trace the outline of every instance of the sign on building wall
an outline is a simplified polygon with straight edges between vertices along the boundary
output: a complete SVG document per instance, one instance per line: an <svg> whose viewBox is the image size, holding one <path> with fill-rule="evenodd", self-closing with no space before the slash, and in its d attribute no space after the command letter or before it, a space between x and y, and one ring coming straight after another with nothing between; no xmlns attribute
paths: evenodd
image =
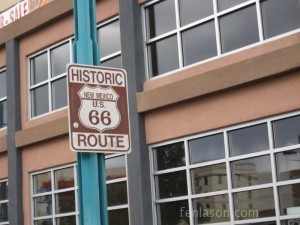
<svg viewBox="0 0 300 225"><path fill-rule="evenodd" d="M6 10L0 14L0 29L9 24L17 20L31 12L32 12L47 4L53 0L23 0Z"/></svg>
<svg viewBox="0 0 300 225"><path fill-rule="evenodd" d="M73 64L69 64L67 68L68 77L69 121L70 144L72 150L84 152L125 153L129 153L131 149L130 144L129 116L128 109L127 86L127 76L125 71L120 69Z"/></svg>

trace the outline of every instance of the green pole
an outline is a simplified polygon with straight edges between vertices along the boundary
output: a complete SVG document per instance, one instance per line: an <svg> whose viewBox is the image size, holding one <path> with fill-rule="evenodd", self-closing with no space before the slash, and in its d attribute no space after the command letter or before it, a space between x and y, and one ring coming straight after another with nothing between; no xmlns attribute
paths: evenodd
<svg viewBox="0 0 300 225"><path fill-rule="evenodd" d="M107 204L106 178L105 175L105 154L89 153L77 153L78 167L78 185L79 207L79 217L80 225L108 225ZM97 43L96 14L96 4L95 0L74 0L74 16L75 38L73 49L73 59L74 63L92 65L100 65L100 60L99 47Z"/></svg>

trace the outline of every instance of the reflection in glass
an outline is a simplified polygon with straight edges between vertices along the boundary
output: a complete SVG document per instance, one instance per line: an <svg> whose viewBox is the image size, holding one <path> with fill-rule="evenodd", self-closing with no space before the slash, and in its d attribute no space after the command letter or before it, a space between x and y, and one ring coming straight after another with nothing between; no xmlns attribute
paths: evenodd
<svg viewBox="0 0 300 225"><path fill-rule="evenodd" d="M7 222L8 220L8 203L0 203L0 222Z"/></svg>
<svg viewBox="0 0 300 225"><path fill-rule="evenodd" d="M278 224L274 221L269 221L271 222L267 222L255 223L247 224L249 223L243 225L274 225Z"/></svg>
<svg viewBox="0 0 300 225"><path fill-rule="evenodd" d="M70 216L66 217L60 217L56 219L56 225L76 225L76 216Z"/></svg>
<svg viewBox="0 0 300 225"><path fill-rule="evenodd" d="M63 192L55 195L56 205L56 214L66 213L70 212L74 212L75 210L75 191L70 191L66 192Z"/></svg>
<svg viewBox="0 0 300 225"><path fill-rule="evenodd" d="M0 99L6 97L7 95L6 80L6 71L2 71L1 73L0 71Z"/></svg>
<svg viewBox="0 0 300 225"><path fill-rule="evenodd" d="M54 110L67 106L68 102L67 101L67 82L66 77L63 78L52 82L52 104L53 110Z"/></svg>
<svg viewBox="0 0 300 225"><path fill-rule="evenodd" d="M45 216L52 215L52 195L45 195L40 197L34 198L34 216L36 217L40 217Z"/></svg>
<svg viewBox="0 0 300 225"><path fill-rule="evenodd" d="M234 6L238 5L247 1L249 0L218 0L218 11L222 11L230 8Z"/></svg>
<svg viewBox="0 0 300 225"><path fill-rule="evenodd" d="M66 168L55 171L55 188L56 190L68 188L74 187L74 168L72 167L68 168Z"/></svg>
<svg viewBox="0 0 300 225"><path fill-rule="evenodd" d="M266 38L270 38L275 36L281 34L300 28L300 23L299 0L284 0L286 1L278 0L266 0L261 2L262 18L263 22L264 34Z"/></svg>
<svg viewBox="0 0 300 225"><path fill-rule="evenodd" d="M196 62L198 62L217 55L216 37L214 21L211 21L183 32L182 35L183 46L184 64L186 66ZM207 2L211 2L213 1L201 0ZM198 1L200 0L195 0Z"/></svg>
<svg viewBox="0 0 300 225"><path fill-rule="evenodd" d="M31 95L32 103L31 101L32 107L32 117L34 117L48 112L49 111L48 90L48 85L45 85L32 90L31 91Z"/></svg>
<svg viewBox="0 0 300 225"><path fill-rule="evenodd" d="M227 179L226 164L224 163L222 164L214 165L210 166L202 167L194 169L191 170L192 186L193 194L197 194L210 192L222 190L226 190L228 188L227 183Z"/></svg>
<svg viewBox="0 0 300 225"><path fill-rule="evenodd" d="M282 181L296 179L300 179L300 149L296 149L298 150L292 150L279 153L276 154L276 161L277 171L278 181Z"/></svg>
<svg viewBox="0 0 300 225"><path fill-rule="evenodd" d="M1 102L0 103L0 129L6 127L7 127L7 102L6 100Z"/></svg>
<svg viewBox="0 0 300 225"><path fill-rule="evenodd" d="M109 221L109 225L129 225L128 209L126 207L125 209L109 210L108 213Z"/></svg>
<svg viewBox="0 0 300 225"><path fill-rule="evenodd" d="M51 173L49 172L45 173L44 173L36 175L33 177L34 187L34 194L42 193L51 191L52 190L51 181Z"/></svg>
<svg viewBox="0 0 300 225"><path fill-rule="evenodd" d="M158 225L185 225L190 225L189 221L188 212L189 208L187 199L182 201L171 202L159 204L157 205Z"/></svg>
<svg viewBox="0 0 300 225"><path fill-rule="evenodd" d="M193 208L194 212L195 224L216 223L229 221L230 219L229 201L228 196L227 194L223 195L219 195L207 197L200 198L193 200Z"/></svg>
<svg viewBox="0 0 300 225"><path fill-rule="evenodd" d="M146 16L147 32L147 36L148 38L152 38L160 35L172 30L176 28L175 8L174 1L175 0L166 0L158 3L159 4L154 4L146 8Z"/></svg>
<svg viewBox="0 0 300 225"><path fill-rule="evenodd" d="M66 73L66 66L70 61L70 46L68 41L67 43L66 43L51 50L51 76L54 77L61 74Z"/></svg>
<svg viewBox="0 0 300 225"><path fill-rule="evenodd" d="M268 132L267 128L267 124L259 124L261 125L257 125L240 129L228 132L229 138L229 144L231 156L235 156L245 154L257 152L269 149Z"/></svg>
<svg viewBox="0 0 300 225"><path fill-rule="evenodd" d="M238 220L252 219L259 218L275 216L275 210L274 201L273 188L265 188L267 189L262 189L250 191L246 191L233 194L234 198L234 202L235 210L237 212L244 212L242 213L236 213L236 218Z"/></svg>
<svg viewBox="0 0 300 225"><path fill-rule="evenodd" d="M285 119L280 120L273 122L274 138L275 146L276 148L288 146L293 145L300 144L300 128L299 130L300 124L300 116L294 116L296 117L292 117Z"/></svg>
<svg viewBox="0 0 300 225"><path fill-rule="evenodd" d="M106 180L110 180L122 178L126 177L126 165L125 156L118 156L120 157L116 157L110 158L105 160L106 172Z"/></svg>
<svg viewBox="0 0 300 225"><path fill-rule="evenodd" d="M222 47L222 53L227 52L249 45L255 43L259 41L258 26L255 4L254 6L247 7L221 17L220 20L220 28Z"/></svg>
<svg viewBox="0 0 300 225"><path fill-rule="evenodd" d="M236 188L258 185L272 182L272 175L270 157L268 154L268 156L264 156L252 158L236 161L231 163L233 176L233 187Z"/></svg>
<svg viewBox="0 0 300 225"><path fill-rule="evenodd" d="M152 43L149 46L149 57L151 61L150 64L150 72L152 76L154 76L165 73L178 68L179 66L178 49L176 36L171 36L171 37Z"/></svg>
<svg viewBox="0 0 300 225"><path fill-rule="evenodd" d="M52 220L53 219L46 219L44 220L40 220L34 221L34 225L53 225Z"/></svg>
<svg viewBox="0 0 300 225"><path fill-rule="evenodd" d="M0 182L0 201L7 200L8 198L8 182L4 181L6 182Z"/></svg>
<svg viewBox="0 0 300 225"><path fill-rule="evenodd" d="M44 53L39 55L35 57L30 60L30 64L31 72L30 71L31 79L30 84L32 85L37 84L48 79L48 63L47 52Z"/></svg>
<svg viewBox="0 0 300 225"><path fill-rule="evenodd" d="M300 218L296 218L298 219L293 219L285 220L281 221L281 225L299 225L300 223Z"/></svg>
<svg viewBox="0 0 300 225"><path fill-rule="evenodd" d="M111 58L102 62L101 61L101 66L107 67L122 68L121 56L116 56L118 57Z"/></svg>
<svg viewBox="0 0 300 225"><path fill-rule="evenodd" d="M173 168L183 166L185 166L185 156L184 143L182 142L178 142L180 143L171 144L159 147L156 147L153 152L154 152L154 162L156 162L155 169L157 170L161 170Z"/></svg>
<svg viewBox="0 0 300 225"><path fill-rule="evenodd" d="M280 207L281 215L289 215L300 214L300 183L297 184L289 185L282 186L278 188L279 194Z"/></svg>
<svg viewBox="0 0 300 225"><path fill-rule="evenodd" d="M219 134L203 137L196 139L190 141L189 144L190 154L190 158L191 164L194 164L204 162L221 159L225 158L224 138L222 133L220 134Z"/></svg>
<svg viewBox="0 0 300 225"><path fill-rule="evenodd" d="M121 50L120 31L120 24L119 20L117 20L104 26L100 27L99 32L99 43L101 47L100 51L101 57L104 57Z"/></svg>
<svg viewBox="0 0 300 225"><path fill-rule="evenodd" d="M109 184L107 184L107 188L108 206L124 205L127 204L127 185L126 181L122 182L115 183Z"/></svg>
<svg viewBox="0 0 300 225"><path fill-rule="evenodd" d="M180 14L181 24L182 26L195 21L209 16L213 14L213 1L201 0L180 0L179 5L180 3Z"/></svg>
<svg viewBox="0 0 300 225"><path fill-rule="evenodd" d="M157 198L161 199L164 198L169 198L186 195L187 193L187 188L186 171L184 170L185 171L174 172L160 175L156 176L156 182L158 189Z"/></svg>

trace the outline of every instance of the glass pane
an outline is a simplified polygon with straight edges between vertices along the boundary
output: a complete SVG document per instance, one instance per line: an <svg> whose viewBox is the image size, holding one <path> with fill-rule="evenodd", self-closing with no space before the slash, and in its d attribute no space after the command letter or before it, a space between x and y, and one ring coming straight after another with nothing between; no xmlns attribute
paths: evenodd
<svg viewBox="0 0 300 225"><path fill-rule="evenodd" d="M32 90L31 93L32 102L31 100L32 107L32 117L33 117L49 112L49 108L48 93L48 85L43 85L45 86L42 86Z"/></svg>
<svg viewBox="0 0 300 225"><path fill-rule="evenodd" d="M231 156L235 156L245 154L257 152L269 149L268 132L267 128L267 124L261 124L259 125L253 126L240 129L232 131L228 133L229 137L229 144Z"/></svg>
<svg viewBox="0 0 300 225"><path fill-rule="evenodd" d="M34 221L34 225L53 225L52 220L53 219L44 219L46 220L42 220Z"/></svg>
<svg viewBox="0 0 300 225"><path fill-rule="evenodd" d="M282 186L278 188L279 192L279 197L280 205L281 215L289 215L300 214L300 184L292 184L294 185L290 185Z"/></svg>
<svg viewBox="0 0 300 225"><path fill-rule="evenodd" d="M49 171L48 173L44 173L37 175L36 174L33 178L34 186L34 194L48 192L52 190L51 181L51 174Z"/></svg>
<svg viewBox="0 0 300 225"><path fill-rule="evenodd" d="M276 154L277 174L278 181L283 181L295 179L300 179L300 149L296 149L298 150L292 150L279 153Z"/></svg>
<svg viewBox="0 0 300 225"><path fill-rule="evenodd" d="M192 140L189 142L190 156L190 160L191 164L194 164L204 162L221 159L225 158L225 156L224 139L223 134L218 134L214 135L208 136Z"/></svg>
<svg viewBox="0 0 300 225"><path fill-rule="evenodd" d="M67 106L68 102L67 101L67 81L65 76L64 78L57 80L52 83L52 98L53 110L54 110Z"/></svg>
<svg viewBox="0 0 300 225"><path fill-rule="evenodd" d="M220 18L220 27L222 47L222 52L227 52L249 45L255 43L259 41L258 28L256 9L254 5L249 7L245 8L224 16Z"/></svg>
<svg viewBox="0 0 300 225"><path fill-rule="evenodd" d="M0 203L0 222L4 222L8 221L8 203Z"/></svg>
<svg viewBox="0 0 300 225"><path fill-rule="evenodd" d="M51 67L52 77L66 73L66 66L70 61L70 46L69 42L66 43L52 50L51 51Z"/></svg>
<svg viewBox="0 0 300 225"><path fill-rule="evenodd" d="M52 215L52 195L45 195L40 197L34 198L34 216L36 217L40 217L45 216Z"/></svg>
<svg viewBox="0 0 300 225"><path fill-rule="evenodd" d="M111 54L116 52L121 51L120 32L120 24L119 20L118 20L101 27L100 26L99 33L99 43L101 47L100 49L100 53L101 57L104 57Z"/></svg>
<svg viewBox="0 0 300 225"><path fill-rule="evenodd" d="M39 83L48 79L48 63L47 52L44 53L35 57L30 60L30 64L31 70L30 68L31 74L31 79L30 84L33 85Z"/></svg>
<svg viewBox="0 0 300 225"><path fill-rule="evenodd" d="M228 188L227 183L227 179L226 164L225 163L211 166L202 167L194 169L191 170L192 187L193 193L193 194L197 194L211 192L216 191L225 190Z"/></svg>
<svg viewBox="0 0 300 225"><path fill-rule="evenodd" d="M76 225L76 216L70 216L66 217L60 217L56 219L56 225Z"/></svg>
<svg viewBox="0 0 300 225"><path fill-rule="evenodd" d="M157 4L152 5L146 8L146 16L147 32L147 36L148 38L152 38L160 35L172 30L176 28L175 8L174 1L175 0L164 0L166 1L162 1Z"/></svg>
<svg viewBox="0 0 300 225"><path fill-rule="evenodd" d="M165 203L159 204L157 205L158 225L189 225L189 208L187 199L186 200L180 201Z"/></svg>
<svg viewBox="0 0 300 225"><path fill-rule="evenodd" d="M122 68L121 56L116 56L118 57L111 58L105 61L101 62L101 64L99 65L106 67L121 68Z"/></svg>
<svg viewBox="0 0 300 225"><path fill-rule="evenodd" d="M74 187L74 168L72 167L68 168L66 168L55 171L55 188L56 190L61 189L69 188Z"/></svg>
<svg viewBox="0 0 300 225"><path fill-rule="evenodd" d="M272 182L272 174L271 167L270 156L263 156L259 157L252 158L236 161L231 163L233 176L233 187L236 188L258 185Z"/></svg>
<svg viewBox="0 0 300 225"><path fill-rule="evenodd" d="M276 148L288 146L293 145L300 144L300 128L299 130L300 124L300 116L295 116L297 117L293 117L285 119L280 120L273 122L274 138L275 146Z"/></svg>
<svg viewBox="0 0 300 225"><path fill-rule="evenodd" d="M106 179L109 180L117 179L121 178L126 177L126 165L125 156L119 156L121 157L116 157L108 159L105 160L106 172Z"/></svg>
<svg viewBox="0 0 300 225"><path fill-rule="evenodd" d="M126 181L122 182L115 183L109 184L107 184L107 188L108 206L124 205L127 204L127 185Z"/></svg>
<svg viewBox="0 0 300 225"><path fill-rule="evenodd" d="M178 197L179 196L187 195L187 184L186 171L184 170L185 171L174 172L166 174L164 174L156 176L156 184L158 188L157 191L157 198L161 199L166 198Z"/></svg>
<svg viewBox="0 0 300 225"><path fill-rule="evenodd" d="M63 192L55 195L56 205L56 214L67 213L71 212L75 212L75 191L69 191L67 192Z"/></svg>
<svg viewBox="0 0 300 225"><path fill-rule="evenodd" d="M300 218L298 219L292 219L281 221L281 225L300 225Z"/></svg>
<svg viewBox="0 0 300 225"><path fill-rule="evenodd" d="M0 128L7 127L7 101L3 101L1 102L0 103Z"/></svg>
<svg viewBox="0 0 300 225"><path fill-rule="evenodd" d="M181 142L179 143L171 144L159 147L156 147L153 152L154 152L155 169L158 170L162 170L183 166L185 166L185 153L184 144L185 143Z"/></svg>
<svg viewBox="0 0 300 225"><path fill-rule="evenodd" d="M265 37L268 38L294 30L300 28L300 19L299 4L299 0L284 0L286 1L278 0L265 0L267 1L262 1L261 6L263 23L264 33Z"/></svg>
<svg viewBox="0 0 300 225"><path fill-rule="evenodd" d="M249 0L218 0L218 10L221 11L225 10L234 6L238 5L247 1Z"/></svg>
<svg viewBox="0 0 300 225"><path fill-rule="evenodd" d="M272 222L264 222L256 223L252 223L242 224L245 225L274 225L278 224L274 221L270 221Z"/></svg>
<svg viewBox="0 0 300 225"><path fill-rule="evenodd" d="M176 36L173 36L153 43L149 45L150 70L151 75L154 76L165 73L178 68L179 66L178 51L177 40Z"/></svg>
<svg viewBox="0 0 300 225"><path fill-rule="evenodd" d="M267 217L275 216L275 211L274 200L273 189L271 188L265 188L267 189L262 189L250 191L241 192L233 194L234 198L235 212L235 216L237 220L251 219Z"/></svg>
<svg viewBox="0 0 300 225"><path fill-rule="evenodd" d="M7 96L6 81L6 71L4 71L0 73L0 99L3 98Z"/></svg>
<svg viewBox="0 0 300 225"><path fill-rule="evenodd" d="M8 182L1 182L0 185L0 201L7 200L8 198Z"/></svg>
<svg viewBox="0 0 300 225"><path fill-rule="evenodd" d="M209 16L213 14L213 1L201 0L180 0L179 5L180 3L180 12L181 24L182 26L195 21Z"/></svg>
<svg viewBox="0 0 300 225"><path fill-rule="evenodd" d="M127 208L125 209L109 210L108 213L109 221L109 225L129 225L128 209Z"/></svg>
<svg viewBox="0 0 300 225"><path fill-rule="evenodd" d="M184 65L186 66L212 57L217 55L216 37L214 21L209 22L188 30L182 33L183 48L184 60ZM206 0L202 1L208 2L210 2Z"/></svg>
<svg viewBox="0 0 300 225"><path fill-rule="evenodd" d="M193 205L195 224L214 223L225 222L230 220L230 216L229 205L228 195L227 194L225 195L220 195L201 198L200 198L193 200Z"/></svg>

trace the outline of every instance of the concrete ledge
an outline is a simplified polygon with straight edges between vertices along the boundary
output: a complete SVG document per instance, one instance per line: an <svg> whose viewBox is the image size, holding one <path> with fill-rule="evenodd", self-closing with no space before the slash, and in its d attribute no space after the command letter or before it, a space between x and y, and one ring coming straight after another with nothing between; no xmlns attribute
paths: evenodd
<svg viewBox="0 0 300 225"><path fill-rule="evenodd" d="M7 150L7 137L5 136L1 137L0 138L0 153L8 151Z"/></svg>
<svg viewBox="0 0 300 225"><path fill-rule="evenodd" d="M30 128L16 132L16 146L19 147L24 147L33 144L37 143L57 137L68 134L68 118L64 117L51 122L50 122Z"/></svg>
<svg viewBox="0 0 300 225"><path fill-rule="evenodd" d="M299 42L291 46L285 47L275 51L270 52L245 60L213 70L195 75L195 76L154 88L137 94L137 110L141 113L167 106L184 101L190 100L199 97L218 92L259 80L273 77L283 72L289 71L300 67L300 46Z"/></svg>
<svg viewBox="0 0 300 225"><path fill-rule="evenodd" d="M43 26L48 23L52 22L59 19L66 14L72 13L73 7L73 0L55 0L35 11L32 12L27 15L0 29L0 45L2 45L9 40L22 36L31 31L39 28Z"/></svg>

